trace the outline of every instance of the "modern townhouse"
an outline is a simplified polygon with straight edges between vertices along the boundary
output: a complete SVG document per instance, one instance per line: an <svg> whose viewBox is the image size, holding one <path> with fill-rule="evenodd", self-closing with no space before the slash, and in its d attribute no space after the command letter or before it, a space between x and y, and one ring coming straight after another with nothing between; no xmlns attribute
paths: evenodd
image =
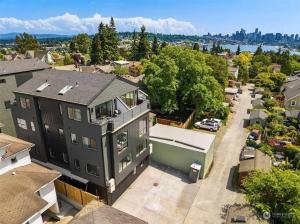
<svg viewBox="0 0 300 224"><path fill-rule="evenodd" d="M1 130L4 133L15 136L16 135L13 121L10 108L11 104L15 97L14 98L13 90L22 84L30 79L35 76L35 71L37 71L49 68L49 65L42 62L37 59L23 59L25 60L7 61L0 61L0 124L2 124Z"/></svg>
<svg viewBox="0 0 300 224"><path fill-rule="evenodd" d="M29 152L34 146L33 144L11 136L1 133L0 134L0 209L0 224L42 224L43 220L42 215L45 211L49 210L54 213L58 213L59 209L54 182L60 175L58 171L51 170L31 162Z"/></svg>
<svg viewBox="0 0 300 224"><path fill-rule="evenodd" d="M39 71L37 76L17 88L15 95L16 100L12 108L12 112L15 124L17 135L24 140L29 140L36 145L35 150L31 154L34 159L47 166L56 167L66 178L81 182L89 192L99 195L106 200L108 204L112 204L143 170L148 165L150 152L148 140L149 136L149 103L145 94L134 85L123 79L114 75L108 75L97 73L89 73L53 70Z"/></svg>

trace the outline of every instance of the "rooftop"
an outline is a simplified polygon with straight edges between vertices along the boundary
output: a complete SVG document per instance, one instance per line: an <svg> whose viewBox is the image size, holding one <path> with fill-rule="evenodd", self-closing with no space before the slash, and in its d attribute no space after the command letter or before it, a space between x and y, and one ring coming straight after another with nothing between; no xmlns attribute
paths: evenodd
<svg viewBox="0 0 300 224"><path fill-rule="evenodd" d="M285 100L289 100L294 98L300 95L300 80L296 80L298 81L291 82L286 84L285 89L283 93L285 98Z"/></svg>
<svg viewBox="0 0 300 224"><path fill-rule="evenodd" d="M206 152L210 148L214 141L216 135L191 130L174 127L165 125L157 124L156 125L150 128L150 136L151 140L152 140L168 144L171 144L175 146L181 147L192 150Z"/></svg>
<svg viewBox="0 0 300 224"><path fill-rule="evenodd" d="M300 110L288 110L286 111L285 112L285 116L288 118L298 118L299 116Z"/></svg>
<svg viewBox="0 0 300 224"><path fill-rule="evenodd" d="M5 173L0 176L0 183L6 183L4 184L0 184L0 224L19 224L24 222L42 209L47 205L47 202L41 198L36 193L42 187L58 178L61 174L56 171L50 170L36 164L32 163L31 164L17 168Z"/></svg>
<svg viewBox="0 0 300 224"><path fill-rule="evenodd" d="M104 205L103 203L94 200L89 203L71 220L70 224L99 224L97 223L106 224L147 224L147 222L121 211L110 206Z"/></svg>
<svg viewBox="0 0 300 224"><path fill-rule="evenodd" d="M254 170L259 169L266 171L269 171L271 168L271 159L269 156L258 150L255 150L255 157L251 159L243 160L240 163L239 169L239 173L244 172L249 172Z"/></svg>
<svg viewBox="0 0 300 224"><path fill-rule="evenodd" d="M259 106L263 106L264 105L264 101L261 99L254 99L256 100L252 100L251 103L254 108Z"/></svg>
<svg viewBox="0 0 300 224"><path fill-rule="evenodd" d="M234 94L238 93L238 89L237 88L233 88L229 87L227 88L225 88L225 93L230 94Z"/></svg>
<svg viewBox="0 0 300 224"><path fill-rule="evenodd" d="M86 73L73 71L51 70L45 70L43 71L38 71L39 75L33 78L17 88L16 93L21 93L36 96L68 102L84 105L88 105L99 95L104 91L109 92L109 94L117 92L129 86L133 89L138 88L133 85L131 85L122 81L115 75L109 74L110 75L99 73ZM49 85L41 91L37 91L37 88L41 87L44 83L48 83ZM104 95L112 100L112 95L108 95L108 92ZM110 84L114 83L113 88ZM61 91L64 89L65 91ZM59 94L57 93L62 92Z"/></svg>
<svg viewBox="0 0 300 224"><path fill-rule="evenodd" d="M6 150L5 151L4 155L1 157L5 158L15 154L19 152L27 149L31 149L32 146L33 148L33 144L22 140L21 139L10 136L3 133L0 133L0 151L2 148Z"/></svg>
<svg viewBox="0 0 300 224"><path fill-rule="evenodd" d="M250 116L249 119L251 119L249 120L258 118L265 119L268 117L268 116L269 115L262 110L253 110L250 112Z"/></svg>
<svg viewBox="0 0 300 224"><path fill-rule="evenodd" d="M0 61L0 76L2 75L6 75L24 72L40 70L46 69L51 67L38 59L22 59L24 60L6 61Z"/></svg>

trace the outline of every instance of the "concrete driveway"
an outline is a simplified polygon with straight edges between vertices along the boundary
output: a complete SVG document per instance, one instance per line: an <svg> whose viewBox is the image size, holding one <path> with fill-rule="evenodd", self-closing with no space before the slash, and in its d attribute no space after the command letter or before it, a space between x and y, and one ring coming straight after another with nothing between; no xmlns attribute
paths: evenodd
<svg viewBox="0 0 300 224"><path fill-rule="evenodd" d="M244 86L242 95L240 95L240 101L234 106L235 113L224 132L217 135L217 141L215 152L214 165L208 177L195 184L188 183L186 175L172 169L154 164L150 165L140 176L112 206L144 220L152 224L167 224L172 223L198 224L202 223L209 224L219 224L225 221L223 218L224 214L222 210L226 205L243 201L243 195L235 191L232 186L231 181L233 167L239 163L239 156L241 149L245 143L247 132L243 129L244 119L249 117L246 112L250 107L251 98L248 90Z"/></svg>

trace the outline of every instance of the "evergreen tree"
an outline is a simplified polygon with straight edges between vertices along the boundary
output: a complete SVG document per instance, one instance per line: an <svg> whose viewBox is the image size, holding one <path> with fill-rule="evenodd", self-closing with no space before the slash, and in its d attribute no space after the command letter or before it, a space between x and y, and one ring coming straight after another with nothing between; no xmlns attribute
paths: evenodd
<svg viewBox="0 0 300 224"><path fill-rule="evenodd" d="M118 48L119 42L118 34L116 30L115 23L113 17L111 17L110 23L108 27L108 40L107 38L109 49L109 58L106 59L110 60L117 60L119 56Z"/></svg>
<svg viewBox="0 0 300 224"><path fill-rule="evenodd" d="M258 55L262 54L263 53L262 46L263 45L259 45L257 49L254 54L255 56Z"/></svg>
<svg viewBox="0 0 300 224"><path fill-rule="evenodd" d="M200 50L200 46L199 43L194 43L193 48L193 50L199 51Z"/></svg>
<svg viewBox="0 0 300 224"><path fill-rule="evenodd" d="M236 55L239 55L241 52L240 46L239 44L236 51Z"/></svg>
<svg viewBox="0 0 300 224"><path fill-rule="evenodd" d="M152 44L152 53L156 55L158 54L158 48L159 46L157 37L155 34Z"/></svg>
<svg viewBox="0 0 300 224"><path fill-rule="evenodd" d="M202 50L202 52L208 52L207 46L203 45Z"/></svg>
<svg viewBox="0 0 300 224"><path fill-rule="evenodd" d="M69 46L70 52L76 52L76 45L74 41L71 41Z"/></svg>
<svg viewBox="0 0 300 224"><path fill-rule="evenodd" d="M91 50L91 64L101 64L103 60L103 56L102 54L100 42L99 38L99 34L97 34L99 33L95 34L92 41Z"/></svg>
<svg viewBox="0 0 300 224"><path fill-rule="evenodd" d="M148 39L148 35L147 35L145 26L144 25L141 27L141 31L139 35L139 40L137 48L137 59L139 60L148 57L149 49L150 49Z"/></svg>
<svg viewBox="0 0 300 224"><path fill-rule="evenodd" d="M162 49L166 47L167 45L168 44L164 41L163 41L160 47Z"/></svg>
<svg viewBox="0 0 300 224"><path fill-rule="evenodd" d="M108 40L107 42L108 37L107 32L108 34L107 30L107 26L105 25L101 22L99 25L98 32L100 44L100 48L102 52L102 57L103 55L102 60L104 61L108 59L109 57Z"/></svg>
<svg viewBox="0 0 300 224"><path fill-rule="evenodd" d="M290 55L289 51L285 51L281 54L280 58L281 68L281 72L289 76L290 75L292 75L292 69Z"/></svg>
<svg viewBox="0 0 300 224"><path fill-rule="evenodd" d="M132 36L131 52L131 58L134 60L138 59L137 58L137 35L135 29Z"/></svg>
<svg viewBox="0 0 300 224"><path fill-rule="evenodd" d="M218 43L216 49L216 53L220 53L223 52L223 48L221 47L220 43Z"/></svg>

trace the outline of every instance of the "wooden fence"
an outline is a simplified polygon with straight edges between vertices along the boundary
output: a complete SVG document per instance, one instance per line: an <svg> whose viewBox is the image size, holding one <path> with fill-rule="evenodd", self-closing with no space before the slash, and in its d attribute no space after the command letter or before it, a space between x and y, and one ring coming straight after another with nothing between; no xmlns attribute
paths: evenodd
<svg viewBox="0 0 300 224"><path fill-rule="evenodd" d="M194 109L193 112L192 112L184 123L182 122L166 119L161 118L157 118L157 123L171 126L175 126L177 127L187 129L191 122L192 122L196 112Z"/></svg>
<svg viewBox="0 0 300 224"><path fill-rule="evenodd" d="M94 200L99 200L99 197L87 192L73 186L64 182L59 180L55 180L54 182L56 190L59 193L73 201L81 205L85 205L91 201Z"/></svg>

